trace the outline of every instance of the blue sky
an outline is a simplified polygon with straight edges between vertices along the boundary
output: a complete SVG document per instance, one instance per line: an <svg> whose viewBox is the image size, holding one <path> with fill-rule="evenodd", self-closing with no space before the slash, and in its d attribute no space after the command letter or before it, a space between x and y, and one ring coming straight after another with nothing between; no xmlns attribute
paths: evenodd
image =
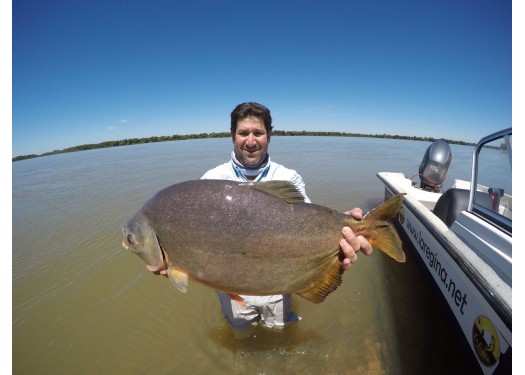
<svg viewBox="0 0 525 375"><path fill-rule="evenodd" d="M229 113L241 101L259 101L272 110L275 130L318 130L425 136L474 142L488 133L512 125L512 4L511 0L289 1L201 1L129 1L15 0L12 5L12 156L36 154L83 144L137 137L229 131Z"/></svg>

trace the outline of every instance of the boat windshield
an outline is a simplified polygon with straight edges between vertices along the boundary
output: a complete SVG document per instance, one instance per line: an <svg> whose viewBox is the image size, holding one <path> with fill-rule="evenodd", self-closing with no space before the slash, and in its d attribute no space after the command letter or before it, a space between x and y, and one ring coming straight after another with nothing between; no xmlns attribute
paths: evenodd
<svg viewBox="0 0 525 375"><path fill-rule="evenodd" d="M477 191L473 198L471 194L471 210L483 216L494 223L499 225L512 232L512 129L507 129L485 138L479 142L474 153L473 162L473 181L477 187Z"/></svg>

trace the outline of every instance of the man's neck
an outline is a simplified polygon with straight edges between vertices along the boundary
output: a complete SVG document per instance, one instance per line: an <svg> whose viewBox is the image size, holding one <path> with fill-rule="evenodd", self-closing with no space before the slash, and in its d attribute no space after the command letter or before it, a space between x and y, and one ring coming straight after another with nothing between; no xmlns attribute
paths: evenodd
<svg viewBox="0 0 525 375"><path fill-rule="evenodd" d="M254 181L264 170L270 161L269 155L267 154L263 162L259 167L255 168L249 168L245 166L238 161L235 156L235 152L233 150L231 154L233 164L239 173L243 174L248 181Z"/></svg>

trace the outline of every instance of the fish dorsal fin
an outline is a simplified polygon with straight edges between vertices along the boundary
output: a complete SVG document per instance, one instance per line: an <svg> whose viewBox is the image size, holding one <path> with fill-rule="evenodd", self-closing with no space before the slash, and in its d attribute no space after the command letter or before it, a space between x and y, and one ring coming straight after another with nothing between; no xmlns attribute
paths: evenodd
<svg viewBox="0 0 525 375"><path fill-rule="evenodd" d="M332 292L335 291L342 282L342 275L344 271L342 267L342 263L337 256L332 257L333 261L333 265L329 268L329 272L324 275L322 279L315 281L309 289L295 293L309 301L317 304L323 302L328 295Z"/></svg>
<svg viewBox="0 0 525 375"><path fill-rule="evenodd" d="M304 203L304 197L294 184L289 181L284 181L272 180L274 181L256 182L250 185L255 189L283 200L290 204L297 203Z"/></svg>

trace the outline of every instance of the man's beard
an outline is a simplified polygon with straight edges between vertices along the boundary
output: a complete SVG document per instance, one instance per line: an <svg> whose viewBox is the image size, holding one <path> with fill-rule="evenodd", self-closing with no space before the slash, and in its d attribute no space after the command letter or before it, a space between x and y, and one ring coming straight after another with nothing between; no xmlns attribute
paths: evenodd
<svg viewBox="0 0 525 375"><path fill-rule="evenodd" d="M247 155L242 149L238 148L234 148L234 151L236 159L240 164L246 168L251 169L256 169L261 167L267 163L268 157L268 153L261 149L257 150L256 157L249 157L252 155Z"/></svg>

